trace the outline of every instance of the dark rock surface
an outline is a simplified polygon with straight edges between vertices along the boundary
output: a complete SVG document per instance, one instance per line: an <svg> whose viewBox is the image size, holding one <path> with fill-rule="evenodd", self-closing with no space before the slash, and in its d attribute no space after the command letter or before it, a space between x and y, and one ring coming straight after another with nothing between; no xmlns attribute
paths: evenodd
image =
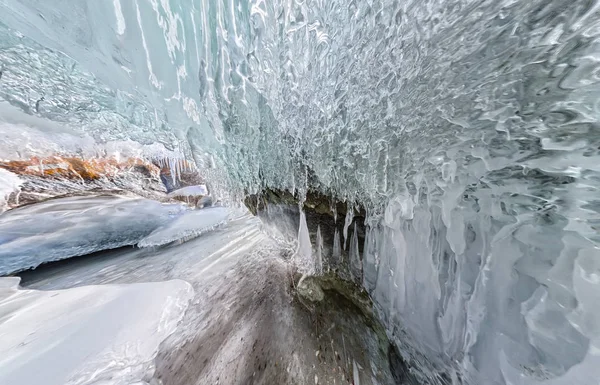
<svg viewBox="0 0 600 385"><path fill-rule="evenodd" d="M317 229L320 228L323 241L323 262L330 267L338 268L338 261L333 260L334 233L338 232L342 246L342 260L347 261L350 239L355 225L357 229L358 244L361 255L363 251L365 234L365 221L366 213L364 208L359 205L349 205L348 202L339 201L315 191L308 191L302 205L305 215L312 245L316 245ZM299 197L292 194L288 191L265 189L261 193L247 196L244 202L247 208L264 222L280 229L288 239L293 239L297 237L299 225ZM344 242L343 232L345 224L345 219L350 206L353 211L353 221L347 230L349 234Z"/></svg>

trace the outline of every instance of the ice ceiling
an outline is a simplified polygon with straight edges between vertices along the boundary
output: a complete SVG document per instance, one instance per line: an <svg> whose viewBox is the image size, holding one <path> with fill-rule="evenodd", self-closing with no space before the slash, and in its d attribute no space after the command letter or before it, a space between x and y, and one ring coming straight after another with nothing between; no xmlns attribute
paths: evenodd
<svg viewBox="0 0 600 385"><path fill-rule="evenodd" d="M268 187L304 192L308 187L367 207L369 228L363 254L364 284L401 351L432 383L497 384L593 384L600 378L600 194L600 14L598 1L528 0L281 1L67 0L4 0L0 5L0 134L3 159L47 152L164 154L193 158L199 167L213 170L214 184L238 196Z"/></svg>

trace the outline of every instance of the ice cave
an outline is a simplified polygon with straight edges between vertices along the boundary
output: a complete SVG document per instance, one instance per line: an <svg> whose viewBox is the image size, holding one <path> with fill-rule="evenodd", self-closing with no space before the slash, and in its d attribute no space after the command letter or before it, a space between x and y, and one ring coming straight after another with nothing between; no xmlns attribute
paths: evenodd
<svg viewBox="0 0 600 385"><path fill-rule="evenodd" d="M0 5L0 385L598 385L600 381L600 0L1 0Z"/></svg>

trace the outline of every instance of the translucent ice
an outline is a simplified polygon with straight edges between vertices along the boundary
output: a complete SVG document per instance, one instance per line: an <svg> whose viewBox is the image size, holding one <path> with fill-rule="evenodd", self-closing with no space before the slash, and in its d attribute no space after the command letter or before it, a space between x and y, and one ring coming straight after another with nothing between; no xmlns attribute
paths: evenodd
<svg viewBox="0 0 600 385"><path fill-rule="evenodd" d="M362 282L362 261L359 249L359 242L357 232L357 225L355 222L354 230L350 239L349 250L348 250L350 269L353 276L358 282Z"/></svg>
<svg viewBox="0 0 600 385"><path fill-rule="evenodd" d="M587 382L597 378L597 311L591 304L598 292L592 259L600 245L600 205L599 54L600 49L599 2L595 0L371 1L219 1L175 3L167 1L60 1L4 0L0 5L0 99L31 118L18 127L44 124L45 131L63 132L101 144L131 140L144 145L156 144L194 160L211 178L211 190L229 191L233 197L270 189L304 192L314 188L340 201L354 202L368 212L362 280L401 353L429 383L516 384ZM11 155L45 146L36 136L15 142L12 123L1 127ZM334 261L344 256L351 219L333 238ZM311 239L303 238L301 251L306 256ZM179 162L169 162L175 176Z"/></svg>
<svg viewBox="0 0 600 385"><path fill-rule="evenodd" d="M308 229L304 211L300 211L300 218L297 244L296 257L296 261L300 270L304 273L309 274L314 274L316 268L313 256L312 246Z"/></svg>
<svg viewBox="0 0 600 385"><path fill-rule="evenodd" d="M336 227L334 234L334 238L332 248L332 257L334 264L340 264L342 261L342 252L341 248L340 237L338 229Z"/></svg>
<svg viewBox="0 0 600 385"><path fill-rule="evenodd" d="M75 197L55 199L11 210L0 215L0 276L35 267L43 263L91 253L96 251L136 244L158 227L172 220L187 209L181 204L163 204L153 200L108 196Z"/></svg>
<svg viewBox="0 0 600 385"><path fill-rule="evenodd" d="M318 226L317 229L316 237L315 252L315 273L318 274L322 274L323 272L323 241L320 226Z"/></svg>
<svg viewBox="0 0 600 385"><path fill-rule="evenodd" d="M198 236L217 227L217 226L226 222L230 213L228 209L224 207L215 207L198 210L191 210L183 214L171 222L161 226L145 237L138 243L138 247L143 247L158 246L180 240L187 240Z"/></svg>

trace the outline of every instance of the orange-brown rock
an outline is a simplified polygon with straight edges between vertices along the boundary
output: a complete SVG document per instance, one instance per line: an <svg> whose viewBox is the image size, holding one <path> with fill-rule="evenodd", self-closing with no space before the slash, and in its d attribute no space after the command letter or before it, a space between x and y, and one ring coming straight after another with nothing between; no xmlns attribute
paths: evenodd
<svg viewBox="0 0 600 385"><path fill-rule="evenodd" d="M124 161L119 161L114 158L96 158L84 159L73 157L50 156L43 158L33 157L26 160L12 160L4 161L0 160L0 167L19 175L28 175L42 177L66 179L80 179L86 181L91 181L96 180L102 177L111 177L115 176L120 172L128 170L134 167L138 168L142 167L145 168L144 172L152 176L158 177L159 172L159 168L152 164L136 158L129 158Z"/></svg>

